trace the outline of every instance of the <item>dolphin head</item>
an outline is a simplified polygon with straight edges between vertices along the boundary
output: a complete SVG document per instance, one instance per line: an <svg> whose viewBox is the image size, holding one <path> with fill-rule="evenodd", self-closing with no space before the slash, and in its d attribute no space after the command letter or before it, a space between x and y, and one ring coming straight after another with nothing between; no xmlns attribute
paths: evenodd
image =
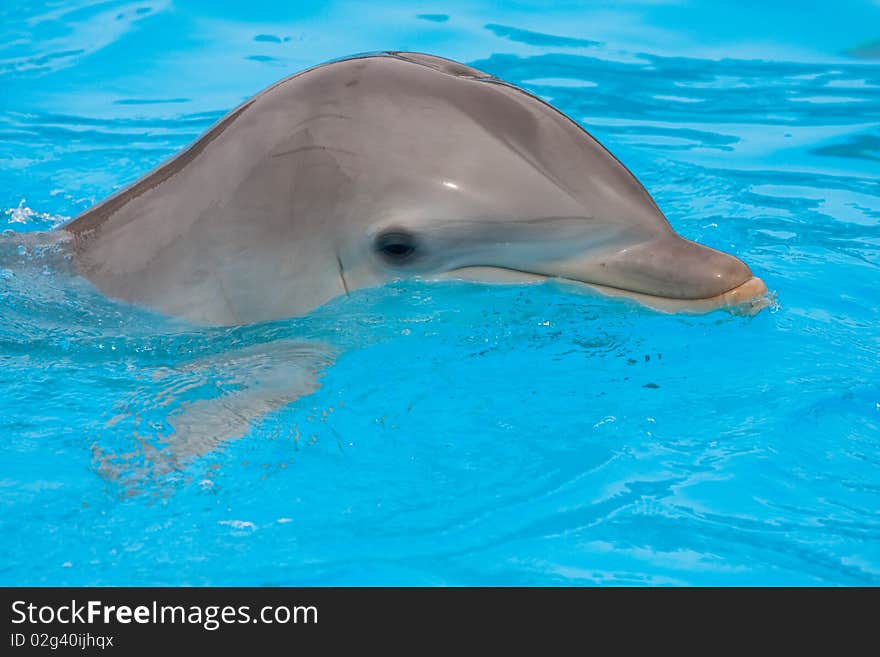
<svg viewBox="0 0 880 657"><path fill-rule="evenodd" d="M380 91L372 122L359 152L370 154L371 165L360 170L357 178L368 196L356 204L370 211L350 216L349 240L339 253L349 289L409 277L521 282L560 279L615 296L625 296L660 310L704 312L726 307L753 312L763 307L766 287L740 259L677 236L647 191L627 169L586 131L540 99L475 69L427 55L397 52L382 72L363 70L361 79ZM406 115L389 122L395 111L389 98L399 107L410 93L423 99L425 85L412 80L431 79L431 102L409 101Z"/></svg>

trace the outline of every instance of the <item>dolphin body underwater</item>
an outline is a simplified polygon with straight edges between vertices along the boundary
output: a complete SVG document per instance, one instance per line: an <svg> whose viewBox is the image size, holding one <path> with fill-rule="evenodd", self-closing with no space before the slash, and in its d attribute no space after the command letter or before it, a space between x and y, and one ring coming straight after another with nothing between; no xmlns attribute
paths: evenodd
<svg viewBox="0 0 880 657"><path fill-rule="evenodd" d="M679 237L636 177L578 124L533 95L469 66L426 54L392 52L333 61L282 80L230 112L195 143L124 190L98 204L59 229L72 236L75 269L106 295L201 323L227 326L301 315L335 297L404 277L455 278L495 282L528 282L559 278L668 312L705 312L725 308L753 314L766 305L766 287L740 259Z"/></svg>

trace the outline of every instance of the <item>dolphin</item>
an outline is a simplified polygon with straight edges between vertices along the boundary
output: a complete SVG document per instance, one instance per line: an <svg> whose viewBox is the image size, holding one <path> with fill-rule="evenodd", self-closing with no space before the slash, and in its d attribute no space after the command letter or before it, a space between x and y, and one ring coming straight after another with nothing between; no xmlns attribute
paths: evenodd
<svg viewBox="0 0 880 657"><path fill-rule="evenodd" d="M192 145L127 188L85 212L60 229L72 235L75 268L105 294L200 323L229 326L301 315L339 295L402 278L455 278L499 282L529 282L558 278L610 296L623 296L667 312L706 312L723 308L756 312L766 304L766 287L741 260L678 236L638 179L582 127L539 98L475 68L433 55L390 51L333 61L283 79L230 112Z"/></svg>

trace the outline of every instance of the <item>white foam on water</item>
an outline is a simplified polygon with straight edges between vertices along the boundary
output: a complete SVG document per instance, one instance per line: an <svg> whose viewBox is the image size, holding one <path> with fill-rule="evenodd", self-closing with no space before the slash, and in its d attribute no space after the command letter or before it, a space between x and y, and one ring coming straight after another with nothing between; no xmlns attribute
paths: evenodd
<svg viewBox="0 0 880 657"><path fill-rule="evenodd" d="M67 221L69 217L36 211L26 205L26 199L22 198L17 207L5 209L2 214L7 217L7 223L12 224L20 224L28 226L38 224L46 224L48 228L54 228L61 225Z"/></svg>

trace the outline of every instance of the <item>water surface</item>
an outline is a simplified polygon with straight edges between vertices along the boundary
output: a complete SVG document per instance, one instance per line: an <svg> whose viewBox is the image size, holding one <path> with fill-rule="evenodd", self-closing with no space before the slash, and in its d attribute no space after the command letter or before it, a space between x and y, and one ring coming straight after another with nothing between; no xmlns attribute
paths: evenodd
<svg viewBox="0 0 880 657"><path fill-rule="evenodd" d="M0 14L0 229L0 308L0 584L880 584L880 310L880 29L880 6L864 1L805 8L799 3L554 3L553 8L523 3L320 3L78 0L18 3ZM502 287L460 283L399 283L336 300L303 318L237 328L203 329L105 299L70 273L63 252L40 232L57 226L177 152L238 103L283 76L345 54L388 49L427 51L466 62L545 98L591 131L635 172L682 235L742 257L777 295L778 305L751 319L719 313L701 317L667 316L615 301L568 294L560 286ZM266 390L284 383L306 396L259 407ZM175 434L189 435L188 452L174 447Z"/></svg>

